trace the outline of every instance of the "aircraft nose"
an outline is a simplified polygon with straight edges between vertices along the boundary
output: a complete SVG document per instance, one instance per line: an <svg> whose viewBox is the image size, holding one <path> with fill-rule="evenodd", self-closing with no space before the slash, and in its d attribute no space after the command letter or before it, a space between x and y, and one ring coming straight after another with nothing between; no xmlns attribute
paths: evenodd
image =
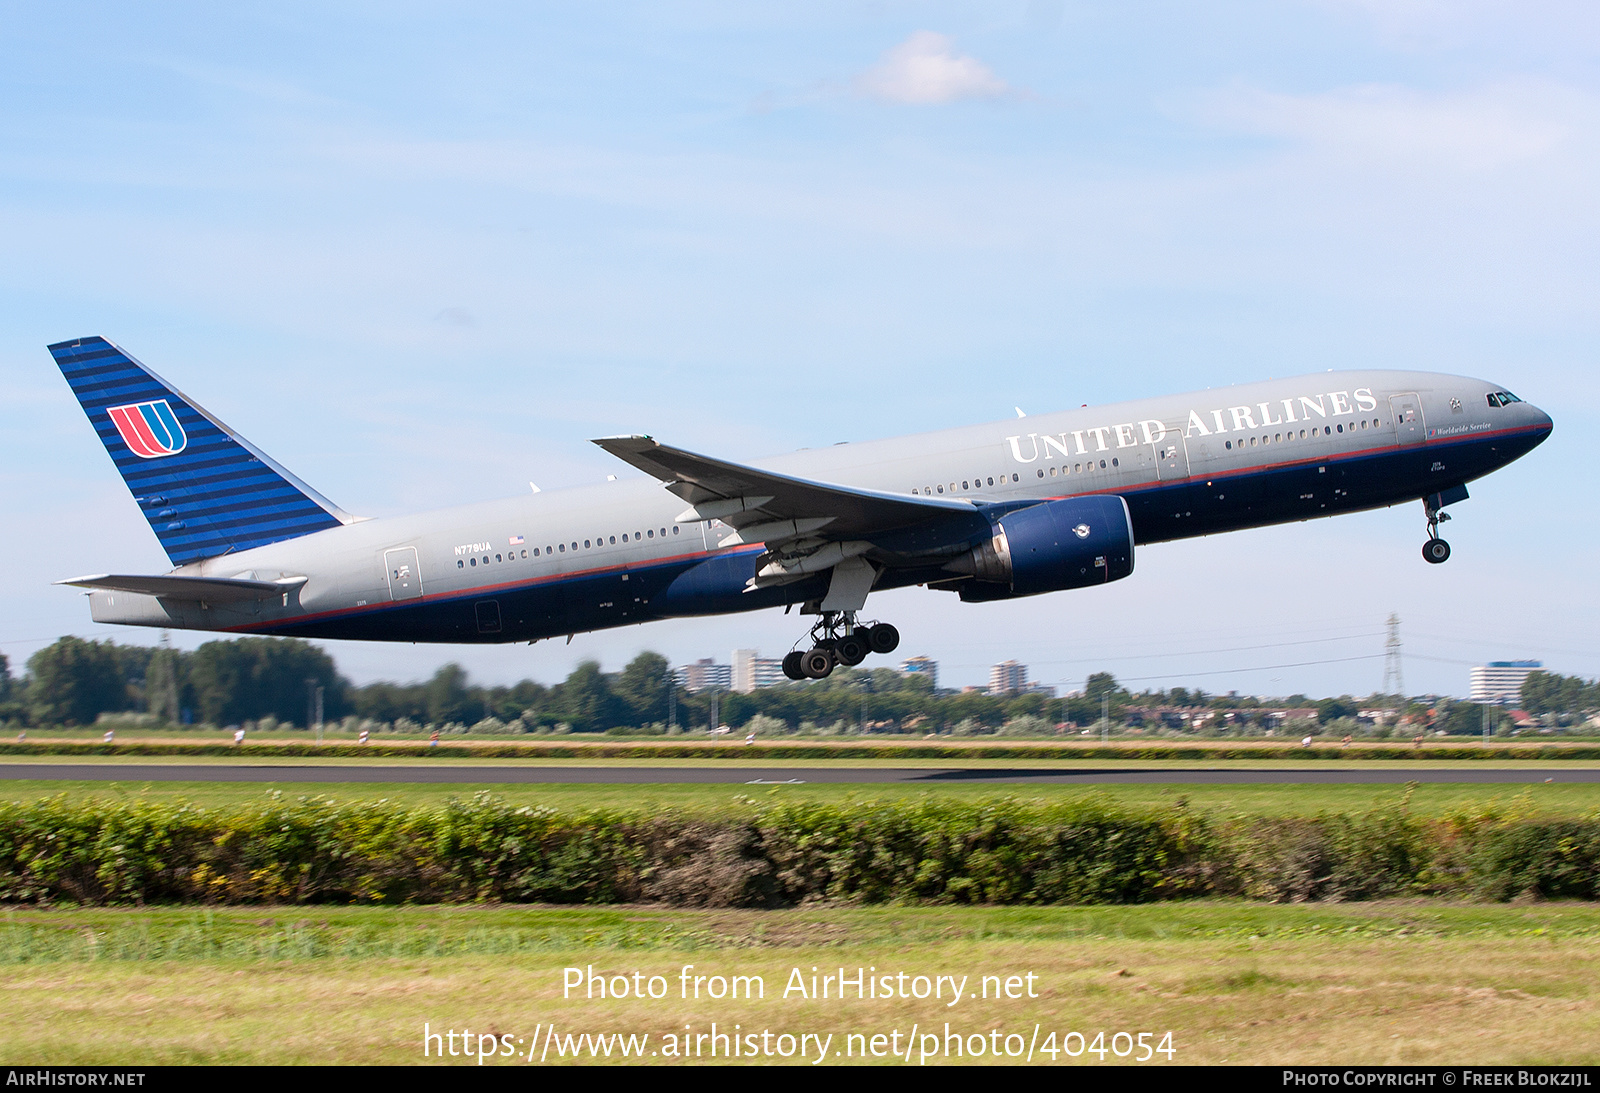
<svg viewBox="0 0 1600 1093"><path fill-rule="evenodd" d="M1525 404L1531 417L1531 424L1543 434L1548 435L1553 427L1552 417L1541 409L1530 404Z"/></svg>

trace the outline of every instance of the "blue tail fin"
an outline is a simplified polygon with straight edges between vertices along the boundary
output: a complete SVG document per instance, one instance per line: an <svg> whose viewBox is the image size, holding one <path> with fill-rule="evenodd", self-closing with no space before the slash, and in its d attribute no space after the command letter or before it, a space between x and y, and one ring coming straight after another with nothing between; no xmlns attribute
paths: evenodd
<svg viewBox="0 0 1600 1093"><path fill-rule="evenodd" d="M351 518L166 382L104 338L92 337L58 343L48 347L173 564L179 565L300 536L351 522Z"/></svg>

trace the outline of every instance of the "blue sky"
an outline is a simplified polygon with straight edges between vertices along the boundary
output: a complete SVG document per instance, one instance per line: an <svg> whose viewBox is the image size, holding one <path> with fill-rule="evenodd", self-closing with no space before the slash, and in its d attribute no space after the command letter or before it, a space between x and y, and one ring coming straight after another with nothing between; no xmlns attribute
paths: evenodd
<svg viewBox="0 0 1600 1093"><path fill-rule="evenodd" d="M1413 367L1493 378L1554 414L1555 435L1533 455L1476 485L1447 531L1457 553L1443 568L1423 564L1421 506L1146 548L1131 579L1103 589L983 606L915 590L874 596L869 611L901 625L904 653L936 656L949 683L982 683L990 663L1015 657L1044 682L1073 687L1101 667L1127 679L1267 693L1372 691L1384 618L1402 616L1408 690L1465 693L1468 663L1530 655L1565 673L1600 675L1595 515L1582 484L1599 409L1600 9L1578 3L1384 2L1102 4L1043 1L1011 4L293 5L8 4L0 56L0 370L4 373L0 647L15 665L62 633L153 642L155 633L93 626L81 597L49 582L87 572L162 572L166 561L43 348L48 341L100 333L128 349L353 513L383 515L630 474L585 439L637 430L733 459L1173 391L1342 367ZM587 656L615 669L644 647L679 659L787 649L801 626L777 612L634 628L527 648L328 645L355 679L422 677L452 658L483 680L558 679Z"/></svg>

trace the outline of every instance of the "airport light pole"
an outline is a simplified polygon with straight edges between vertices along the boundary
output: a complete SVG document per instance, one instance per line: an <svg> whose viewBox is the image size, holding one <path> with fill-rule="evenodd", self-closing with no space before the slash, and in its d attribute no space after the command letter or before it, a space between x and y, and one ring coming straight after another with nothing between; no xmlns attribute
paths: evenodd
<svg viewBox="0 0 1600 1093"><path fill-rule="evenodd" d="M316 677L307 677L305 681L307 688L307 729L315 732L316 743L320 745L322 741L323 697L323 687L319 685Z"/></svg>

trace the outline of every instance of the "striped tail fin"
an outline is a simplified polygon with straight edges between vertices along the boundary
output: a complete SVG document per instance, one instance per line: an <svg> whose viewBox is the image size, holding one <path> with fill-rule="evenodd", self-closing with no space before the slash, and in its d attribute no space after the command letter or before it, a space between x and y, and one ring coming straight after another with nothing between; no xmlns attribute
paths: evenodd
<svg viewBox="0 0 1600 1093"><path fill-rule="evenodd" d="M55 344L48 347L174 566L309 534L352 522L352 518L154 373L107 340L95 336Z"/></svg>

